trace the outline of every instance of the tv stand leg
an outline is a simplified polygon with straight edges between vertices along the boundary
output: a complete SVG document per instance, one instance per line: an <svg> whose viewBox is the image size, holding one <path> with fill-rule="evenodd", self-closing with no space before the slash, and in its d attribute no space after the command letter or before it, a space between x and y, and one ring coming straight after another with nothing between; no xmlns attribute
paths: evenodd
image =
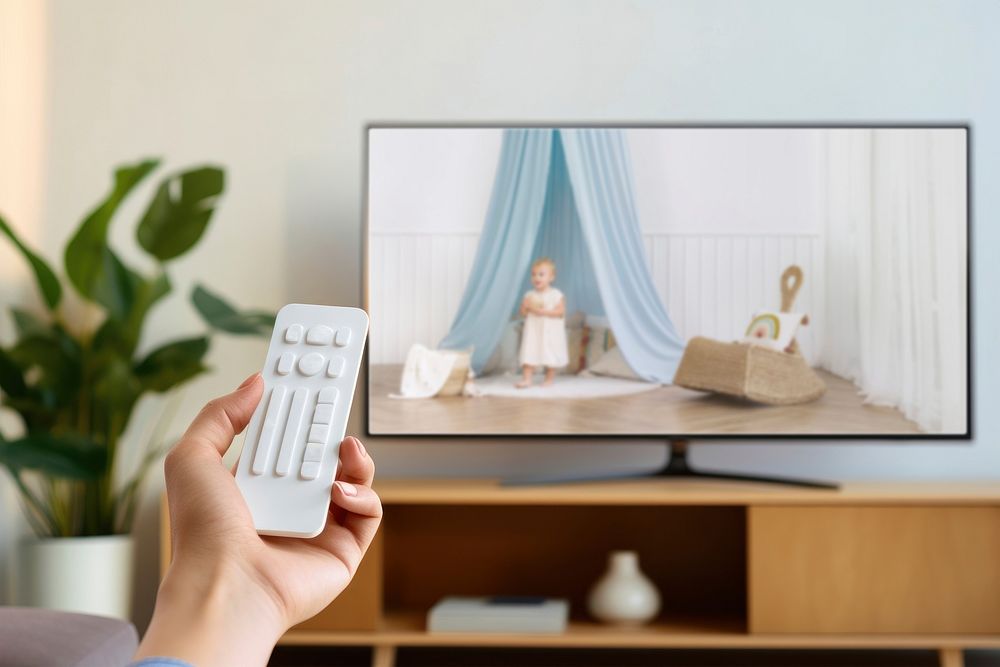
<svg viewBox="0 0 1000 667"><path fill-rule="evenodd" d="M395 667L396 647L392 645L377 645L373 647L372 660L372 667Z"/></svg>
<svg viewBox="0 0 1000 667"><path fill-rule="evenodd" d="M673 440L669 440L670 457L665 467L652 475L659 477L681 477L770 483L775 484L810 488L839 489L839 485L831 482L816 480L778 477L762 475L729 473L698 470L690 465L687 455L690 444L685 440Z"/></svg>
<svg viewBox="0 0 1000 667"><path fill-rule="evenodd" d="M964 667L964 661L963 650L959 647L949 647L938 650L940 667Z"/></svg>

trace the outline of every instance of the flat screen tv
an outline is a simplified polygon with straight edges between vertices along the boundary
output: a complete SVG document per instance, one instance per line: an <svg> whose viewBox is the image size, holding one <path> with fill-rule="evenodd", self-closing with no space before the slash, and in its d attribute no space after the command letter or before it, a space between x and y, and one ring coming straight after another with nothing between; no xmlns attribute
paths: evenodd
<svg viewBox="0 0 1000 667"><path fill-rule="evenodd" d="M508 436L791 437L909 439L970 437L968 127L956 126L689 126L637 127L590 126L508 127L377 126L367 129L366 303L371 316L367 409L368 431L375 435Z"/></svg>

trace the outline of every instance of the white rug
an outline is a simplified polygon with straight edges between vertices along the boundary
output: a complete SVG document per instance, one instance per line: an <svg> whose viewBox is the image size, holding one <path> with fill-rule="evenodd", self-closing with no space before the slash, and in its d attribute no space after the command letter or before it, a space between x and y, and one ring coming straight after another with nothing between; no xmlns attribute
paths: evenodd
<svg viewBox="0 0 1000 667"><path fill-rule="evenodd" d="M543 387L541 383L543 378L540 374L535 376L535 384L528 388L520 389L515 387L515 383L521 380L519 375L495 375L476 378L474 382L480 395L538 399L565 399L596 398L627 395L653 390L662 385L654 383L599 376L557 375L552 385Z"/></svg>

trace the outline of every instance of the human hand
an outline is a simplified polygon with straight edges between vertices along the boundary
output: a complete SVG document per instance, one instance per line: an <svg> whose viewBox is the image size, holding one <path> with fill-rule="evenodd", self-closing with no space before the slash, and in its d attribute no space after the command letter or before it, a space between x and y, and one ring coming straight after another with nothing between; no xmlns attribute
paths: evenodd
<svg viewBox="0 0 1000 667"><path fill-rule="evenodd" d="M378 528L382 512L381 503L371 487L375 466L358 439L349 436L340 445L340 464L331 497L330 517L321 535L310 539L259 536L231 471L224 466L222 458L236 434L245 428L263 393L263 379L256 373L231 394L209 401L165 460L165 473L171 522L172 562L160 588L153 620L136 657L164 655L201 665L244 665L265 664L274 644L287 628L314 615L328 605L349 583Z"/></svg>

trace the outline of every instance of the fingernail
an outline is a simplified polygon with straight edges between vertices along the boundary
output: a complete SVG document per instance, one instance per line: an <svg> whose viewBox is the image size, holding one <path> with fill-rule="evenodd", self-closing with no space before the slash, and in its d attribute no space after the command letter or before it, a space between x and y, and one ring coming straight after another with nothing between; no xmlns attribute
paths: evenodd
<svg viewBox="0 0 1000 667"><path fill-rule="evenodd" d="M248 377L239 385L238 389L244 388L251 384L260 374L260 372L255 372Z"/></svg>
<svg viewBox="0 0 1000 667"><path fill-rule="evenodd" d="M356 439L355 440L359 453L364 457L368 456L367 452L364 446L360 440Z"/></svg>
<svg viewBox="0 0 1000 667"><path fill-rule="evenodd" d="M357 496L357 488L352 484L345 482L341 481L337 481L336 483L343 493L348 496Z"/></svg>

